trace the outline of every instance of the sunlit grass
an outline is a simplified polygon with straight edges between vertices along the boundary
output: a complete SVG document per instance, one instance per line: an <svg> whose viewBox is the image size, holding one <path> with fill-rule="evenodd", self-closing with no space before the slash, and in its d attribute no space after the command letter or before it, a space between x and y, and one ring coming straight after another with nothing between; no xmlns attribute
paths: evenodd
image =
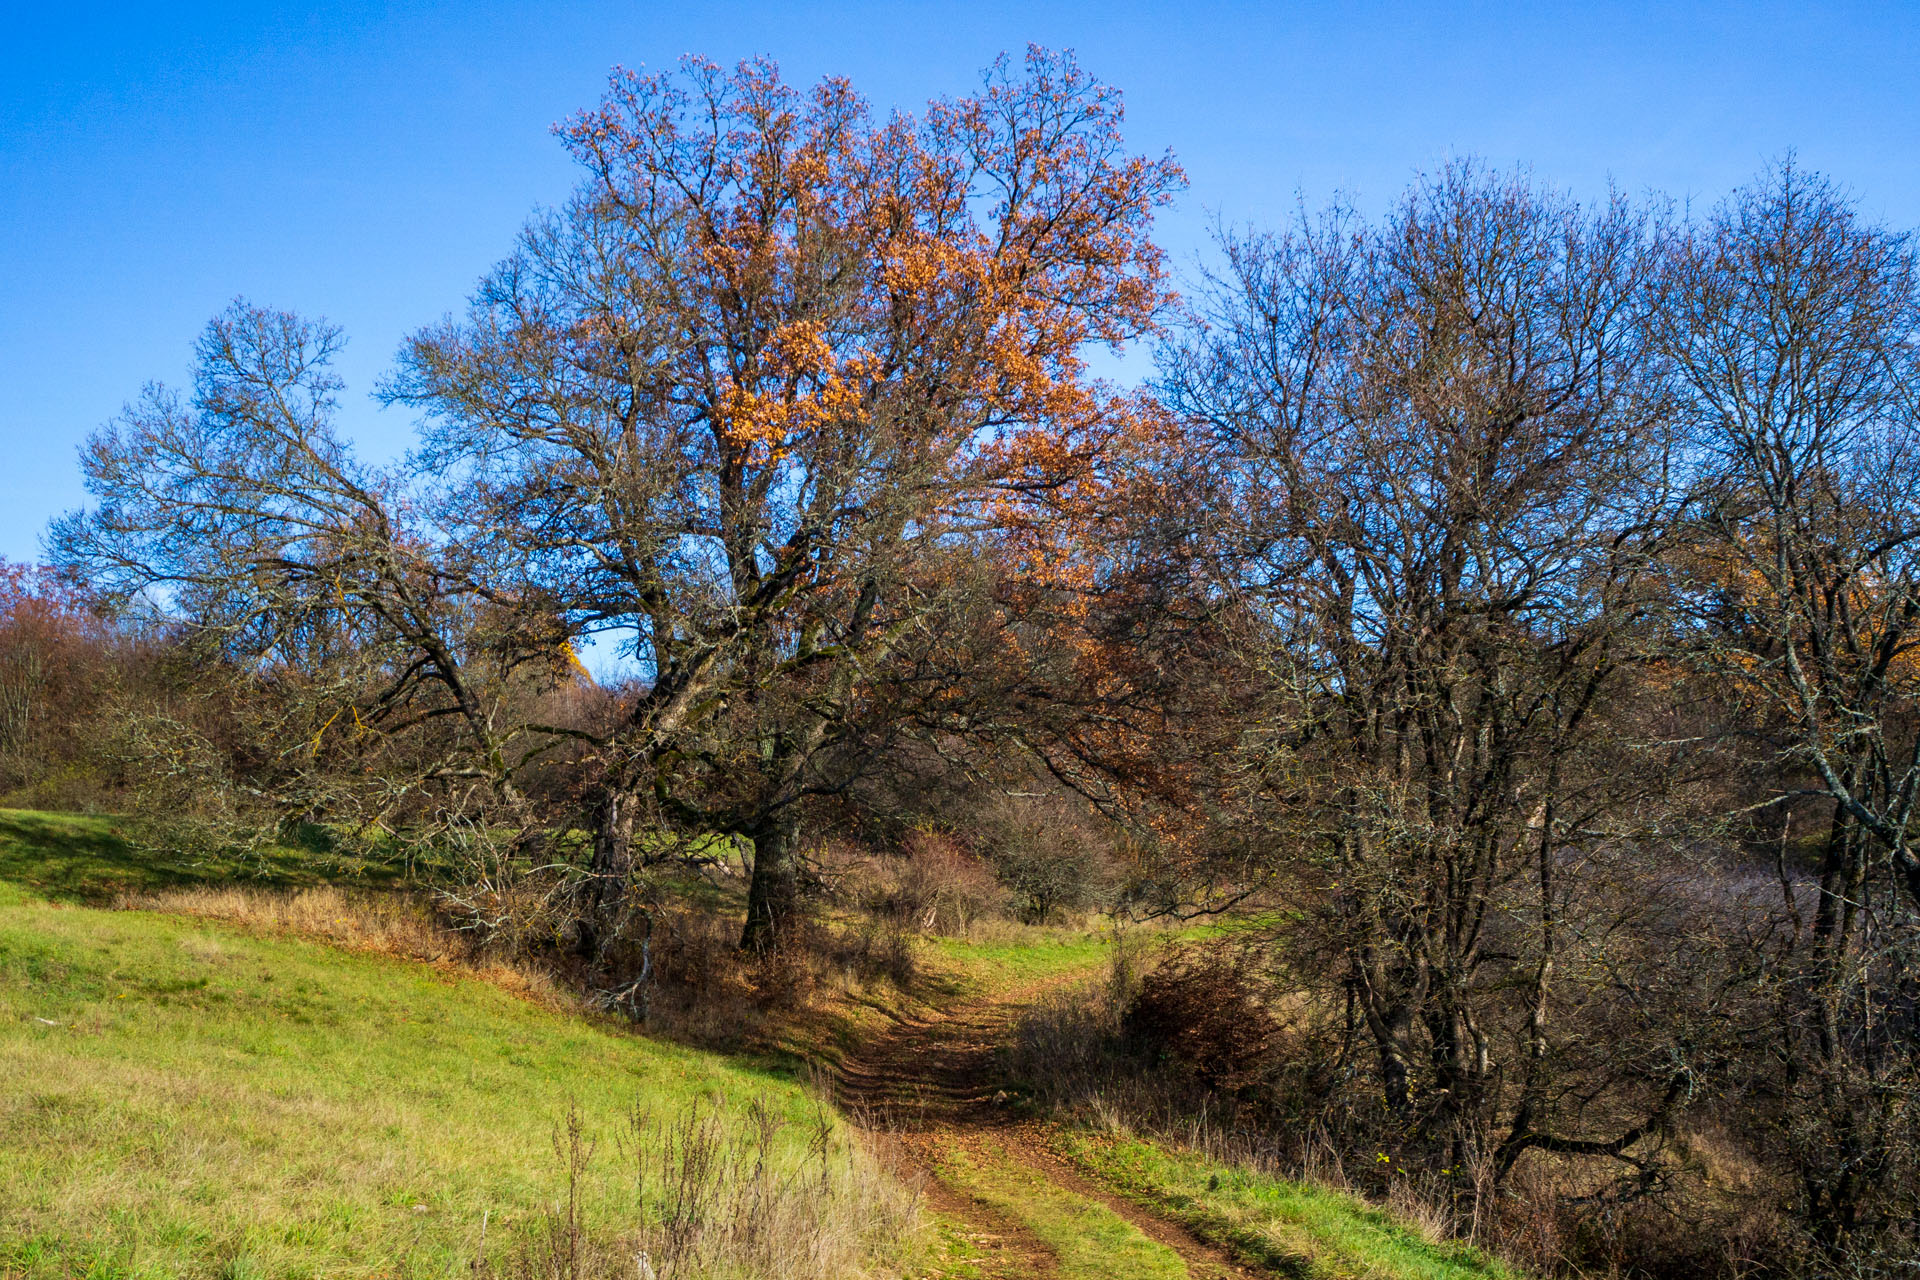
<svg viewBox="0 0 1920 1280"><path fill-rule="evenodd" d="M1026 1225L1057 1256L1062 1280L1184 1280L1189 1273L1176 1252L1152 1240L1107 1206L1049 1182L1035 1171L1012 1162L989 1142L972 1152L955 1146L941 1160L940 1175L968 1194Z"/></svg>
<svg viewBox="0 0 1920 1280"><path fill-rule="evenodd" d="M270 845L254 850L181 851L158 837L152 823L121 817L63 814L0 808L0 880L20 885L56 901L104 904L126 895L205 885L243 883L265 887L294 888L342 879L378 884L392 883L397 873L393 866L324 850L317 830L313 847Z"/></svg>
<svg viewBox="0 0 1920 1280"><path fill-rule="evenodd" d="M924 943L931 954L952 967L963 981L988 988L1082 972L1104 963L1109 951L1109 935L1098 928L1010 926L979 938L932 937Z"/></svg>
<svg viewBox="0 0 1920 1280"><path fill-rule="evenodd" d="M572 1102L604 1143L586 1187L588 1222L609 1229L631 1226L632 1195L610 1136L636 1103L659 1118L688 1107L764 1100L792 1123L794 1158L815 1107L794 1070L886 1014L871 995L836 1003L779 1062L677 1048L568 1012L569 1000L526 1001L527 984L476 981L471 963L417 964L396 956L436 957L431 925L409 913L407 896L364 893L400 878L381 864L351 864L323 845L189 856L167 852L125 820L0 810L0 1275L28 1277L457 1276L478 1253L483 1219L496 1256L537 1223L562 1186L553 1128ZM1291 1273L1453 1280L1507 1275L1471 1250L1427 1238L1350 1196L1257 1176L1139 1142L1068 1133L1069 1153L1093 1176L1179 1218L1193 1230ZM1058 1252L1064 1276L1153 1280L1185 1274L1177 1257L1110 1210L984 1148L951 1155L943 1176L1021 1221ZM1012 996L1102 970L1112 958L1112 923L1091 918L1073 926L989 922L966 937L921 939L935 998ZM1135 930L1143 955L1162 944L1220 931L1206 925ZM960 1235L931 1251L956 1276L973 1266ZM728 892L701 883L684 896L730 911ZM92 904L132 902L165 910L103 910Z"/></svg>
<svg viewBox="0 0 1920 1280"><path fill-rule="evenodd" d="M0 1274L50 1276L461 1275L477 1251L483 1215L496 1246L529 1227L560 1185L552 1129L572 1101L593 1129L610 1136L636 1102L660 1116L693 1105L762 1098L793 1123L796 1160L815 1105L791 1075L754 1063L667 1045L530 1004L486 984L421 965L164 914L70 906L0 882L0 1201ZM38 881L63 886L135 879L100 820L31 817L24 828L81 848L74 875L42 867ZM589 1189L588 1216L609 1225L616 1203L632 1203L609 1140ZM0 857L10 872L52 855L21 847L22 820L11 814Z"/></svg>
<svg viewBox="0 0 1920 1280"><path fill-rule="evenodd" d="M1195 1233L1230 1248L1250 1260L1290 1274L1331 1277L1368 1277L1380 1280L1509 1280L1517 1274L1478 1250L1459 1242L1430 1238L1381 1209L1345 1193L1254 1172L1136 1138L1065 1131L1059 1136L1063 1151L1087 1171L1141 1201L1170 1213Z"/></svg>

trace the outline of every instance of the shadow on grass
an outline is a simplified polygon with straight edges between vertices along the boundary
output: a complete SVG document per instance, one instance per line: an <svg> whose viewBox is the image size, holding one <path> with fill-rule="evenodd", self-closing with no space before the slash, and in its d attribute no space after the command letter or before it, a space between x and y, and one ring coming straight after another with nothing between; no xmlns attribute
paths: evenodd
<svg viewBox="0 0 1920 1280"><path fill-rule="evenodd" d="M292 888L344 880L376 885L397 880L398 869L338 856L324 829L296 832L288 843L251 850L184 851L170 846L156 825L132 818L0 809L0 878L53 900L95 905L108 904L121 895L213 884L245 883L270 888Z"/></svg>

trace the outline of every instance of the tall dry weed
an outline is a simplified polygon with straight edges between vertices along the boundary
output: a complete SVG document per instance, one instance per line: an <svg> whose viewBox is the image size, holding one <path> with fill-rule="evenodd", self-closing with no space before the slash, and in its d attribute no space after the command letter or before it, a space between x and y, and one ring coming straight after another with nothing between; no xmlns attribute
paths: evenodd
<svg viewBox="0 0 1920 1280"><path fill-rule="evenodd" d="M818 1104L800 1128L757 1097L741 1108L697 1102L662 1116L636 1105L615 1142L619 1169L604 1172L602 1144L589 1134L576 1108L556 1129L554 1149L566 1183L533 1232L500 1258L477 1257L473 1272L490 1280L819 1280L897 1275L916 1247L920 1227L918 1191L882 1158L859 1147L823 1106ZM614 1203L593 1222L586 1207L596 1192Z"/></svg>

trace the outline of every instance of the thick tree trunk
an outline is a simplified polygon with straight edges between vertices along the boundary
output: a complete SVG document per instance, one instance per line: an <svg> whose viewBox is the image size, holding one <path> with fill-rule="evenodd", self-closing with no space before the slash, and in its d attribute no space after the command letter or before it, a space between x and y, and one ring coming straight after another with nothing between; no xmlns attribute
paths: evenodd
<svg viewBox="0 0 1920 1280"><path fill-rule="evenodd" d="M596 810L589 875L579 925L579 951L583 957L598 960L618 930L631 893L634 868L633 838L635 821L634 800L617 788L606 793Z"/></svg>
<svg viewBox="0 0 1920 1280"><path fill-rule="evenodd" d="M1816 1243L1832 1258L1841 1258L1874 1189L1856 1173L1877 1163L1871 1124L1862 1127L1848 1083L1872 1075L1851 1046L1843 1008L1858 983L1856 938L1861 925L1860 904L1864 899L1867 835L1844 805L1836 805L1822 859L1813 933L1812 979L1815 1032L1813 1075L1817 1082L1831 1155L1802 1175L1807 1195L1807 1214ZM1850 764L1843 776L1849 788L1857 786L1861 769Z"/></svg>
<svg viewBox="0 0 1920 1280"><path fill-rule="evenodd" d="M740 947L755 955L770 955L781 947L790 935L799 908L800 872L798 830L792 820L775 817L748 833L754 844L753 872L749 890L748 910Z"/></svg>
<svg viewBox="0 0 1920 1280"><path fill-rule="evenodd" d="M1378 998L1381 983L1361 990L1361 1005L1365 1020L1374 1040L1384 1100L1389 1109L1400 1117L1409 1113L1412 1094L1411 1043L1415 1009L1411 1001Z"/></svg>

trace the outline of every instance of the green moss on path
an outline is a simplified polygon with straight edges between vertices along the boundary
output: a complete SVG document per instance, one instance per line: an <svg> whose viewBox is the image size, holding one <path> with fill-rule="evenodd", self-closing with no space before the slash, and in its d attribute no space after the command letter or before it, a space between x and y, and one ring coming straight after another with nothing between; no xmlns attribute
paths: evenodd
<svg viewBox="0 0 1920 1280"><path fill-rule="evenodd" d="M1176 1252L1150 1239L1105 1205L1050 1183L1037 1172L1009 1159L989 1141L969 1148L949 1147L940 1164L938 1174L952 1185L1023 1224L1056 1254L1061 1280L1187 1280L1188 1271Z"/></svg>

